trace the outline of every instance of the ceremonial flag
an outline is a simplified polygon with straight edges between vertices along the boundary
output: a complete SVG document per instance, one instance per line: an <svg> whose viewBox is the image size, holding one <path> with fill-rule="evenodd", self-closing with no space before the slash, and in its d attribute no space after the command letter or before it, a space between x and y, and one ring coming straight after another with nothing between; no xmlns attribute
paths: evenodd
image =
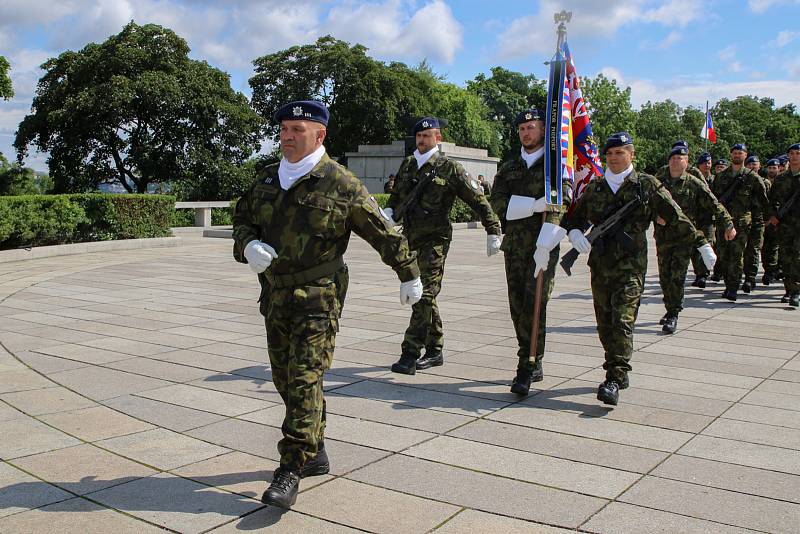
<svg viewBox="0 0 800 534"><path fill-rule="evenodd" d="M548 88L545 146L545 192L549 204L561 204L563 199L561 187L563 177L572 183L572 193L573 204L581 195L590 181L596 176L602 175L603 171L599 158L599 152L593 137L589 115L583 99L580 83L568 45L565 41L550 64L550 76Z"/></svg>
<svg viewBox="0 0 800 534"><path fill-rule="evenodd" d="M716 142L716 136L711 116L707 106L706 120L704 126L700 135L701 138L710 140L714 145Z"/></svg>

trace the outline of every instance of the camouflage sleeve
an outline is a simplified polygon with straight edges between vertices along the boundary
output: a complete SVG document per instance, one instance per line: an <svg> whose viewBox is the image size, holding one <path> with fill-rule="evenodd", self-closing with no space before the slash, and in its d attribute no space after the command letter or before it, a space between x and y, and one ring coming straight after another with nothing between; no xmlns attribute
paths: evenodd
<svg viewBox="0 0 800 534"><path fill-rule="evenodd" d="M250 241L260 239L260 229L251 216L253 212L252 205L253 202L252 197L253 186L251 186L236 203L232 219L233 225L233 237L234 241L233 252L234 259L238 262L243 263L247 263L243 253L245 247Z"/></svg>
<svg viewBox="0 0 800 534"><path fill-rule="evenodd" d="M698 196L703 212L712 214L718 228L725 230L733 227L733 221L729 213L713 194L706 183L699 179L697 179L693 182L698 190Z"/></svg>
<svg viewBox="0 0 800 534"><path fill-rule="evenodd" d="M510 197L506 176L506 165L503 165L494 178L494 185L490 199L490 206L499 219L504 228L506 224L506 214Z"/></svg>
<svg viewBox="0 0 800 534"><path fill-rule="evenodd" d="M752 208L754 211L758 211L762 213L768 208L769 202L767 195L767 190L763 180L755 173L752 173L752 177L755 182L753 192L753 203Z"/></svg>
<svg viewBox="0 0 800 534"><path fill-rule="evenodd" d="M663 181L666 176L667 176L668 170L669 169L668 165L664 165L657 170L654 177L660 181Z"/></svg>
<svg viewBox="0 0 800 534"><path fill-rule="evenodd" d="M569 231L577 228L583 232L589 225L590 221L588 220L587 209L592 202L593 192L591 188L587 188L576 203L572 211L561 219L560 225Z"/></svg>
<svg viewBox="0 0 800 534"><path fill-rule="evenodd" d="M451 170L450 182L457 196L463 200L466 204L472 208L479 217L488 234L500 235L501 231L500 222L485 196L480 190L478 182L474 179L469 177L464 169L459 163L453 162Z"/></svg>
<svg viewBox="0 0 800 534"><path fill-rule="evenodd" d="M790 181L783 179L782 175L775 178L775 180L770 189L769 196L768 217L774 216L777 218L779 211L785 199L787 192L787 185Z"/></svg>
<svg viewBox="0 0 800 534"><path fill-rule="evenodd" d="M406 238L392 228L382 213L374 197L370 196L363 184L359 184L348 217L348 224L352 229L378 252L383 262L389 266L395 271L402 282L412 280L420 276L415 255L410 252Z"/></svg>
<svg viewBox="0 0 800 534"><path fill-rule="evenodd" d="M692 223L686 216L667 190L663 188L657 180L651 177L647 186L650 190L649 201L649 206L654 215L660 216L670 228L671 234L676 242L686 241L692 242L695 248L707 244L707 240L702 233L696 229Z"/></svg>

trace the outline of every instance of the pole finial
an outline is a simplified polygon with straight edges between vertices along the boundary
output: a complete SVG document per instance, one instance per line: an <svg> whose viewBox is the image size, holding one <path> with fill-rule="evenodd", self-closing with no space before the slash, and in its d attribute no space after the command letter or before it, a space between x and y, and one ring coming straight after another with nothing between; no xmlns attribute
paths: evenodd
<svg viewBox="0 0 800 534"><path fill-rule="evenodd" d="M562 10L561 12L554 14L554 22L559 24L568 23L571 21L572 13L571 11Z"/></svg>

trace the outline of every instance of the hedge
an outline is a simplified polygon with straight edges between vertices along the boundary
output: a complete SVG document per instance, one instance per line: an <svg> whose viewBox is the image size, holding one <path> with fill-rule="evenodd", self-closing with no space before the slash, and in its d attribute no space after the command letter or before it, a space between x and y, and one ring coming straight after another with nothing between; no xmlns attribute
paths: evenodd
<svg viewBox="0 0 800 534"><path fill-rule="evenodd" d="M0 249L4 249L106 240L163 237L171 235L170 226L171 215L174 211L175 197L163 195L153 195L89 193L85 194L0 196Z"/></svg>

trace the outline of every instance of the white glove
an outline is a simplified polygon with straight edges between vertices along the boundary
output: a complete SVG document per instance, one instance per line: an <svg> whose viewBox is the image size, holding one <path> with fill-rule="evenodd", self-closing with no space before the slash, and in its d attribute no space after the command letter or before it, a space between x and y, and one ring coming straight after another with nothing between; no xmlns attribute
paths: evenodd
<svg viewBox="0 0 800 534"><path fill-rule="evenodd" d="M538 198L516 195L512 195L509 200L506 216L506 220L516 220L529 217L538 212L545 212L547 204L545 197Z"/></svg>
<svg viewBox="0 0 800 534"><path fill-rule="evenodd" d="M534 277L538 276L539 272L547 268L549 263L550 253L560 242L567 233L563 227L550 223L544 223L537 238L536 248L534 254L535 268L534 273Z"/></svg>
<svg viewBox="0 0 800 534"><path fill-rule="evenodd" d="M710 244L705 244L697 249L700 253L703 261L705 265L710 271L714 266L717 260L717 257Z"/></svg>
<svg viewBox="0 0 800 534"><path fill-rule="evenodd" d="M263 273L277 256L276 251L269 245L258 240L252 240L245 246L244 255L252 271L258 274Z"/></svg>
<svg viewBox="0 0 800 534"><path fill-rule="evenodd" d="M591 244L581 231L578 229L574 229L569 232L569 239L573 247L580 253L589 253L591 249Z"/></svg>
<svg viewBox="0 0 800 534"><path fill-rule="evenodd" d="M501 245L502 239L500 235L493 235L489 234L491 235L487 235L487 256L491 256L499 252Z"/></svg>
<svg viewBox="0 0 800 534"><path fill-rule="evenodd" d="M393 218L393 209L391 208L384 208L381 210L387 221L391 226L397 226L398 224Z"/></svg>
<svg viewBox="0 0 800 534"><path fill-rule="evenodd" d="M406 304L413 305L418 302L421 298L423 290L421 279L419 277L406 282L402 282L400 286L400 300L401 304Z"/></svg>

